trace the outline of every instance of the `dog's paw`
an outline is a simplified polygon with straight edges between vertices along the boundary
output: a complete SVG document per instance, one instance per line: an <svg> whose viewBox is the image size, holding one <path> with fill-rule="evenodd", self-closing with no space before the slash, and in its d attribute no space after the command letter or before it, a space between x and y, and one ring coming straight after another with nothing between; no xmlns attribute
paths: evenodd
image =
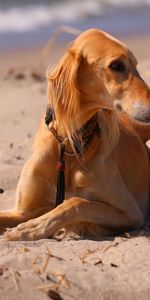
<svg viewBox="0 0 150 300"><path fill-rule="evenodd" d="M41 222L38 218L20 224L16 227L7 229L4 234L4 238L7 240L14 241L32 240L36 240L48 237L46 233L47 231L45 222Z"/></svg>

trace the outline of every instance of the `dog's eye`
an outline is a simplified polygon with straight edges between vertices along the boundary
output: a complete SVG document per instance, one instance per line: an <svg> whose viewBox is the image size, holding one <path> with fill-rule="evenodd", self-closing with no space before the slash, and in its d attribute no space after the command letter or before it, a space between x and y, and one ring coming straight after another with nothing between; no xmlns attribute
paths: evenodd
<svg viewBox="0 0 150 300"><path fill-rule="evenodd" d="M123 62L121 61L116 61L112 62L109 66L110 69L117 72L124 72L125 70L125 66Z"/></svg>

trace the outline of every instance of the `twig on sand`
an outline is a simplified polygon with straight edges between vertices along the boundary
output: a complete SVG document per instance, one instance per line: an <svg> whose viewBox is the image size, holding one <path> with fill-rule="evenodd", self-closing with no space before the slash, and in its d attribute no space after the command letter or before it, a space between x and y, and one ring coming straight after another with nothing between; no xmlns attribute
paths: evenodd
<svg viewBox="0 0 150 300"><path fill-rule="evenodd" d="M46 272L45 271L48 265L49 261L52 256L52 253L51 255L50 250L48 254L47 252L47 255L42 267L41 266L40 273Z"/></svg>
<svg viewBox="0 0 150 300"><path fill-rule="evenodd" d="M42 267L41 266L40 273L46 272L45 271L48 265L50 258L55 258L59 260L63 260L63 258L55 255L51 253L51 252L47 247L47 255Z"/></svg>
<svg viewBox="0 0 150 300"><path fill-rule="evenodd" d="M48 294L48 296L52 295L55 296L51 299L62 299L59 293L60 288L63 288L67 289L71 288L71 282L67 279L66 275L59 271L58 273L58 271L53 273L52 272L52 276L49 276L49 280L51 280L51 283L45 284L41 284L43 285L38 286L38 289L43 291L44 292ZM63 289L63 290L61 289L61 293L65 294L71 297L71 299L75 298L71 296ZM55 280L53 279L53 275L55 276ZM54 297L56 296L60 297L61 298Z"/></svg>
<svg viewBox="0 0 150 300"><path fill-rule="evenodd" d="M110 248L115 247L119 245L119 242L113 242L111 243L103 249L102 253L103 251L103 253L107 252Z"/></svg>
<svg viewBox="0 0 150 300"><path fill-rule="evenodd" d="M40 289L46 289L50 287L60 288L58 287L60 286L64 286L66 288L70 288L71 286L71 284L69 280L67 279L66 275L60 272L53 272L51 277L50 275L48 278L52 283L44 284L38 287ZM54 279L53 277L54 275Z"/></svg>
<svg viewBox="0 0 150 300"><path fill-rule="evenodd" d="M19 285L18 276L22 276L21 275L19 272L12 269L10 269L10 270L12 277L16 290L17 291L19 291L20 287Z"/></svg>
<svg viewBox="0 0 150 300"><path fill-rule="evenodd" d="M90 250L92 249L87 249L83 256L81 257L80 258L80 259L83 264L88 262L87 261L87 259L86 261L87 256L96 252L97 252L97 249L94 249Z"/></svg>
<svg viewBox="0 0 150 300"><path fill-rule="evenodd" d="M44 259L43 257L38 255L38 256L35 257L33 262L32 265L33 266L38 263L40 263L43 265L39 268L41 269L38 269L38 273L41 274L45 272L49 262L50 258L54 258L61 261L64 260L62 257L52 254L50 250L47 247L47 254L46 252Z"/></svg>
<svg viewBox="0 0 150 300"><path fill-rule="evenodd" d="M67 279L66 275L59 272L56 272L54 273L55 275L58 279L58 285L62 285L67 288L70 288L71 285L69 280Z"/></svg>

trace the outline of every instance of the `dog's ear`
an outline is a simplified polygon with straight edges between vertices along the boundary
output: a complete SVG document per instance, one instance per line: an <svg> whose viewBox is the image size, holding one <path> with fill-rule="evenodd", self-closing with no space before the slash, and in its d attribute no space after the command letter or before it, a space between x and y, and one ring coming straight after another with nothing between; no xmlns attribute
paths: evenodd
<svg viewBox="0 0 150 300"><path fill-rule="evenodd" d="M52 71L47 73L48 83L48 99L49 103L54 109L57 114L57 110L61 111L61 113L65 112L69 113L70 117L72 114L77 112L79 104L79 93L77 81L78 71L79 66L82 59L82 56L79 54L77 54L70 50L69 49L65 55L64 55L60 61L60 62Z"/></svg>

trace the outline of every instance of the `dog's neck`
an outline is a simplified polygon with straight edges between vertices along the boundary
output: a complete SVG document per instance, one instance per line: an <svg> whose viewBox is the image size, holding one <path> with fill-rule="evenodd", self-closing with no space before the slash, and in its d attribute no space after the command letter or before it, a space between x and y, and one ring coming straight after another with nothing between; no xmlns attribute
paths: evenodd
<svg viewBox="0 0 150 300"><path fill-rule="evenodd" d="M100 137L100 132L101 132L98 120L98 116L97 113L96 113L78 130L75 133L76 138L73 138L73 153L67 152L65 153L72 154L76 154L82 156L89 147L95 137L95 136ZM55 120L55 113L48 105L45 118L45 122L47 126L50 130L56 139L59 144L62 144L65 140L69 139L66 137L64 138L59 135L58 135L57 131L53 126L53 124ZM49 126L50 124L50 128Z"/></svg>

